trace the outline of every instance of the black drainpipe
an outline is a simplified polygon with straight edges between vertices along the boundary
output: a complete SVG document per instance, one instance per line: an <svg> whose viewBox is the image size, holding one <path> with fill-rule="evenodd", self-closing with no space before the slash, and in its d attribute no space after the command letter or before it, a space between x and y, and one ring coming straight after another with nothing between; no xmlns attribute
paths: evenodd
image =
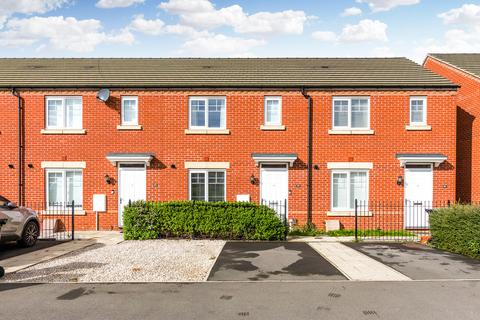
<svg viewBox="0 0 480 320"><path fill-rule="evenodd" d="M18 162L17 166L18 174L18 204L19 206L23 205L23 174L22 170L23 166L23 139L22 135L23 131L22 107L22 103L20 94L14 87L12 90L12 95L16 96L18 100Z"/></svg>
<svg viewBox="0 0 480 320"><path fill-rule="evenodd" d="M311 96L307 94L304 88L302 87L301 92L304 98L308 99L308 146L307 175L307 224L312 224L312 168L313 164L312 155L312 150L313 114L312 110L313 106L313 102Z"/></svg>

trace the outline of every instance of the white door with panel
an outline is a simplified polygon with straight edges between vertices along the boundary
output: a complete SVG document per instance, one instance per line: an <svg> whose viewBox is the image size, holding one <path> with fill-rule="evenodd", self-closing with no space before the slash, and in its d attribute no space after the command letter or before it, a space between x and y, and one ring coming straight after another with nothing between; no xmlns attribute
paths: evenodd
<svg viewBox="0 0 480 320"><path fill-rule="evenodd" d="M120 227L123 226L123 211L125 206L131 201L146 200L146 171L145 164L126 163L124 164L120 163L118 171L119 181L119 201L118 205L119 211L118 223Z"/></svg>
<svg viewBox="0 0 480 320"><path fill-rule="evenodd" d="M276 211L278 214L287 216L288 212L288 197L289 193L288 188L288 169L287 165L279 165L277 164L269 165L264 164L261 168L260 173L261 195L261 199L263 204L267 205Z"/></svg>
<svg viewBox="0 0 480 320"><path fill-rule="evenodd" d="M433 195L433 169L431 165L407 165L405 167L405 176L404 180L405 190L404 189L405 196L405 216L404 223L406 228L418 229L429 228L429 223L428 218L429 212L432 207Z"/></svg>

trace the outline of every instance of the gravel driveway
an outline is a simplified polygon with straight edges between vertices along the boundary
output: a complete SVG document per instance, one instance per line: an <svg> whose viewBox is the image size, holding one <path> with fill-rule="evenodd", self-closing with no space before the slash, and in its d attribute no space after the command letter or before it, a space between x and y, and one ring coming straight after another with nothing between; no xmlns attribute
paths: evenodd
<svg viewBox="0 0 480 320"><path fill-rule="evenodd" d="M204 281L226 241L210 240L149 240L147 241L126 241L113 245L97 244L52 260L39 264L6 276L2 281L9 282L138 282L173 281L177 282L190 281Z"/></svg>

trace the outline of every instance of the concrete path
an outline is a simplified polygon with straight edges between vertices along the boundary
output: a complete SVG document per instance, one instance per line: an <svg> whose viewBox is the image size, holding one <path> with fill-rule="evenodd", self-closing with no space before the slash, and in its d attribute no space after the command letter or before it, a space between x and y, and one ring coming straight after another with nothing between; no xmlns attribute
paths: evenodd
<svg viewBox="0 0 480 320"><path fill-rule="evenodd" d="M105 319L126 320L137 319L148 320L152 319L173 320L183 319L210 320L222 319L275 320L293 319L297 320L326 319L366 320L370 319L399 320L411 319L420 320L445 319L478 320L480 311L479 295L480 289L480 281L445 281L371 282L334 281L329 282L211 282L184 284L186 283L104 284L0 284L0 319L11 320L23 319L48 320L58 320L73 319L78 320Z"/></svg>
<svg viewBox="0 0 480 320"><path fill-rule="evenodd" d="M404 281L411 280L410 278L378 261L375 260L358 251L348 247L341 243L337 242L310 242L309 245L337 268L350 280L365 281Z"/></svg>

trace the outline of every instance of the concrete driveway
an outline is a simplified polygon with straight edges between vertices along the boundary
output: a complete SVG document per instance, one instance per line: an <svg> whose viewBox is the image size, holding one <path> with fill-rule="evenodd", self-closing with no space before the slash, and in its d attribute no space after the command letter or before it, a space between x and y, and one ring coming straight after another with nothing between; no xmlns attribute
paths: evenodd
<svg viewBox="0 0 480 320"><path fill-rule="evenodd" d="M439 250L415 243L392 243L388 244L384 243L346 243L344 244L394 269L414 280L454 279L480 279L480 261L444 251Z"/></svg>
<svg viewBox="0 0 480 320"><path fill-rule="evenodd" d="M227 242L224 247L210 273L208 281L228 281L291 280L342 280L347 279L335 267L321 256L306 243L280 242Z"/></svg>
<svg viewBox="0 0 480 320"><path fill-rule="evenodd" d="M11 242L0 244L0 260L2 260L18 256L24 254L44 249L63 243L64 242L53 240L39 240L34 246L27 248L23 248L18 246L16 242Z"/></svg>

